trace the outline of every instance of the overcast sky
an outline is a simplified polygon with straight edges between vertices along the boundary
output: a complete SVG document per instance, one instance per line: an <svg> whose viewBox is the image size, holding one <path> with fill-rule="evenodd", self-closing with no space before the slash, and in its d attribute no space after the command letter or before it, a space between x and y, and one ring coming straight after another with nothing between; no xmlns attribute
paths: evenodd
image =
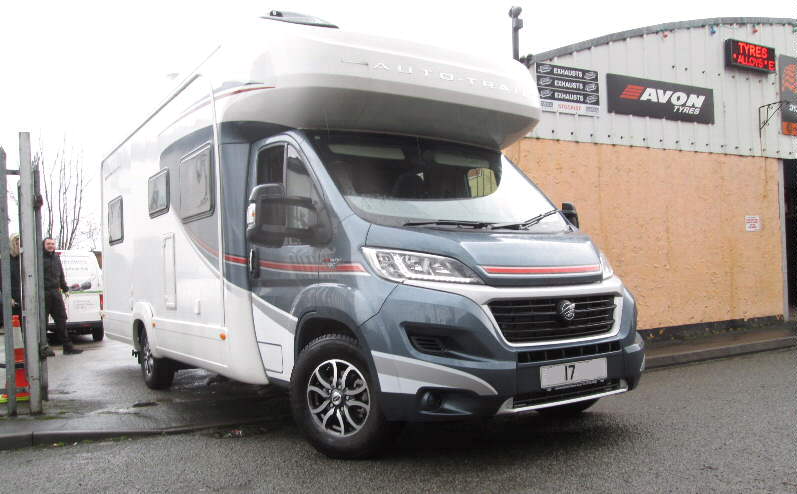
<svg viewBox="0 0 797 494"><path fill-rule="evenodd" d="M65 139L83 153L86 168L97 175L100 160L152 110L174 84L167 74L188 70L212 50L238 19L261 15L274 8L316 15L347 30L434 44L501 57L511 57L510 5L521 5L525 27L521 33L521 54L535 53L614 32L666 22L726 16L796 17L796 0L724 1L674 0L647 2L641 0L583 1L579 0L539 1L400 0L391 2L350 0L325 1L311 0L254 1L248 0L206 1L202 0L70 1L3 0L0 5L0 143L9 155L9 166L17 167L17 131L32 131L34 144L41 138L53 151Z"/></svg>

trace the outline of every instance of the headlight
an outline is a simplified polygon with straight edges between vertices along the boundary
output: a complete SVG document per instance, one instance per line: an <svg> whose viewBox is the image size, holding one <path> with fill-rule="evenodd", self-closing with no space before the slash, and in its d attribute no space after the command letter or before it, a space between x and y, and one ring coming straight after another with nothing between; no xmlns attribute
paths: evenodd
<svg viewBox="0 0 797 494"><path fill-rule="evenodd" d="M606 257L602 251L600 253L600 260L602 268L603 279L605 280L612 277L614 274L613 269L611 265Z"/></svg>
<svg viewBox="0 0 797 494"><path fill-rule="evenodd" d="M454 259L435 255L404 251L368 248L364 247L363 251L370 264L379 275L390 280L400 282L407 280L419 280L455 283L482 284L482 280L471 270L460 262Z"/></svg>

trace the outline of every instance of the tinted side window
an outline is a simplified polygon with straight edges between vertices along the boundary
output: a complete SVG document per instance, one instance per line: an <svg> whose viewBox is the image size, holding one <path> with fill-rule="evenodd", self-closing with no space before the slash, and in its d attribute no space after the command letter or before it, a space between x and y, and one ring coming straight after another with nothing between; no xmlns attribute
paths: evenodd
<svg viewBox="0 0 797 494"><path fill-rule="evenodd" d="M123 206L122 197L120 196L108 202L108 222L109 242L111 245L119 243L123 241L124 232L123 225Z"/></svg>
<svg viewBox="0 0 797 494"><path fill-rule="evenodd" d="M213 193L213 176L211 148L209 146L195 152L183 159L179 164L179 193L180 197L179 206L180 217L185 221L189 221L212 215L214 206Z"/></svg>
<svg viewBox="0 0 797 494"><path fill-rule="evenodd" d="M286 156L286 165L285 169L286 181L285 185L286 197L293 198L307 199L318 205L318 197L315 191L314 185L307 169L298 152L292 147L288 145ZM286 206L287 228L308 229L317 224L316 211L302 206Z"/></svg>
<svg viewBox="0 0 797 494"><path fill-rule="evenodd" d="M283 170L285 147L281 144L263 149L258 153L257 176L257 185L269 183L284 183L283 178Z"/></svg>
<svg viewBox="0 0 797 494"><path fill-rule="evenodd" d="M150 217L155 217L166 213L169 209L169 169L165 169L148 179L148 207Z"/></svg>

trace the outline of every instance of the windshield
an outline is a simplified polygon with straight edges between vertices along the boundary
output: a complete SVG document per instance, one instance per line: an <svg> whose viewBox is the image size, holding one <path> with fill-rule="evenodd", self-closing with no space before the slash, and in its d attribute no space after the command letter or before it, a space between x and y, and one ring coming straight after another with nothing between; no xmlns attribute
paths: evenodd
<svg viewBox="0 0 797 494"><path fill-rule="evenodd" d="M463 145L413 137L327 132L310 133L311 141L343 196L356 214L373 223L400 227L407 223L444 221L497 224L520 223L552 210L555 206L500 152ZM570 229L560 214L550 214L528 229L537 233L550 233L566 231Z"/></svg>

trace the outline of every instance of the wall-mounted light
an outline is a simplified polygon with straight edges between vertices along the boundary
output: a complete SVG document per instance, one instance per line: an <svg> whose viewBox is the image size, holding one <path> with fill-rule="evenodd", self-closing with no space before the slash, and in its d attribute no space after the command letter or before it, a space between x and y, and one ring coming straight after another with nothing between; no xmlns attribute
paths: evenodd
<svg viewBox="0 0 797 494"><path fill-rule="evenodd" d="M717 32L717 28L715 25L711 25L710 27L709 25L709 30L711 35L715 35Z"/></svg>

